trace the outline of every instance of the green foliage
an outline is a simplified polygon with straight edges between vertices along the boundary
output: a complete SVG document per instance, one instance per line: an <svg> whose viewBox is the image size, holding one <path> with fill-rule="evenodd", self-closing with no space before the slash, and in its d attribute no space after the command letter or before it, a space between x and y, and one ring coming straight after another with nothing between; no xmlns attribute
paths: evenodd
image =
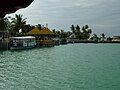
<svg viewBox="0 0 120 90"><path fill-rule="evenodd" d="M97 34L93 34L93 35L90 39L94 41L98 41L99 40L99 36L98 38Z"/></svg>
<svg viewBox="0 0 120 90"><path fill-rule="evenodd" d="M106 38L104 33L101 33L101 38L100 36L101 41L104 41L105 39Z"/></svg>
<svg viewBox="0 0 120 90"><path fill-rule="evenodd" d="M112 39L113 38L109 37L108 36L107 41L112 41Z"/></svg>
<svg viewBox="0 0 120 90"><path fill-rule="evenodd" d="M22 33L26 33L35 28L35 27L28 24L29 25L24 25L22 29Z"/></svg>
<svg viewBox="0 0 120 90"><path fill-rule="evenodd" d="M80 28L78 24L76 27L76 30L80 30Z"/></svg>
<svg viewBox="0 0 120 90"><path fill-rule="evenodd" d="M9 22L8 18L0 18L0 31L4 31L9 30L10 26L10 22Z"/></svg>
<svg viewBox="0 0 120 90"><path fill-rule="evenodd" d="M26 18L23 19L23 15L19 15L21 14L17 15L16 13L15 18L10 19L12 20L11 25L12 23L11 32L13 35L19 34L19 30L24 28L24 27L26 24Z"/></svg>
<svg viewBox="0 0 120 90"><path fill-rule="evenodd" d="M37 26L32 26L28 24L26 24L26 18L23 18L23 15L19 15L21 14L17 15L16 13L15 18L11 18L11 22L10 23L9 18L0 18L0 30L4 31L5 30L9 30L12 36L19 36L17 35L22 34L20 35L24 34L35 28L35 27L39 29L40 30L44 29L42 28L44 27L40 24L36 25ZM88 27L90 26L86 25L82 27L81 27L78 25L74 26L76 25L71 25L71 27L70 27L72 32L64 32L64 30L58 31L54 30L56 29L53 30L54 34L55 37L59 37L64 39L68 38L71 34L75 34L77 39L84 40L85 38L85 40L89 38L91 33L92 33L92 30ZM19 30L22 30L22 32L20 33ZM104 34L102 34L102 37L104 37Z"/></svg>
<svg viewBox="0 0 120 90"><path fill-rule="evenodd" d="M87 29L90 27L87 25L85 25L84 28Z"/></svg>
<svg viewBox="0 0 120 90"><path fill-rule="evenodd" d="M70 25L72 26L70 27L72 31L72 33L75 33L75 26L74 25Z"/></svg>
<svg viewBox="0 0 120 90"><path fill-rule="evenodd" d="M41 30L43 29L41 24L36 25L36 29L37 27L40 31Z"/></svg>
<svg viewBox="0 0 120 90"><path fill-rule="evenodd" d="M82 31L80 30L80 26L78 24L76 27L73 25L71 25L72 34L73 33L74 33L78 39L83 40L84 39L88 39L89 38L91 33L92 33L92 30L88 27L90 26L86 25L82 27Z"/></svg>

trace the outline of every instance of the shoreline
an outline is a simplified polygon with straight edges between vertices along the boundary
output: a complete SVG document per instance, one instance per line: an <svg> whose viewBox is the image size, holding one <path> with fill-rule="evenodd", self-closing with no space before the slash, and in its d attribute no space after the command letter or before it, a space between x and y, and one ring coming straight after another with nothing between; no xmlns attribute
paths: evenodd
<svg viewBox="0 0 120 90"><path fill-rule="evenodd" d="M109 43L107 44L112 43L120 43L120 41L80 41L76 42L68 42L71 43Z"/></svg>
<svg viewBox="0 0 120 90"><path fill-rule="evenodd" d="M85 43L90 44L88 43L99 44L120 44L120 41L77 41L79 42L74 42L62 43L58 45L54 45L53 48L54 46L65 45L70 44L81 43ZM10 44L5 42L3 43L4 42L1 43L0 41L0 51L10 50ZM49 46L36 46L33 48L40 48L47 47L51 47Z"/></svg>

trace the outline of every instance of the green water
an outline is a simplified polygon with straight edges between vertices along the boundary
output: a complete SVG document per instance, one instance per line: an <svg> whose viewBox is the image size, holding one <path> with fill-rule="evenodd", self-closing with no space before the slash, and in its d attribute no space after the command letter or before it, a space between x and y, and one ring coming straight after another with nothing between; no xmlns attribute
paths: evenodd
<svg viewBox="0 0 120 90"><path fill-rule="evenodd" d="M50 48L38 48L29 50L15 51L3 51L5 52L0 51L0 90L120 90L120 44L68 44L70 45L65 45L57 46Z"/></svg>

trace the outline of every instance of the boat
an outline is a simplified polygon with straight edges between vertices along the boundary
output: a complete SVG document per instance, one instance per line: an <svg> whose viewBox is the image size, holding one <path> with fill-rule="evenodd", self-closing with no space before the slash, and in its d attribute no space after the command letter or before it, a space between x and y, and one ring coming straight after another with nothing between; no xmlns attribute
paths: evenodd
<svg viewBox="0 0 120 90"><path fill-rule="evenodd" d="M34 36L23 36L21 37L11 37L10 40L10 50L14 50L23 49L27 49L34 48L36 45L36 40Z"/></svg>

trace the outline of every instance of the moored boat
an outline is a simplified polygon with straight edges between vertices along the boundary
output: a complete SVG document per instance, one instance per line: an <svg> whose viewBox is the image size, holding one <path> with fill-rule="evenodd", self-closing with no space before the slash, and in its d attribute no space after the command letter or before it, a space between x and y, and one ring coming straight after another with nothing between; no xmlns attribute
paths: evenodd
<svg viewBox="0 0 120 90"><path fill-rule="evenodd" d="M21 49L25 49L34 48L36 45L36 41L34 36L24 36L22 37L11 37L10 40L10 49L12 50Z"/></svg>

